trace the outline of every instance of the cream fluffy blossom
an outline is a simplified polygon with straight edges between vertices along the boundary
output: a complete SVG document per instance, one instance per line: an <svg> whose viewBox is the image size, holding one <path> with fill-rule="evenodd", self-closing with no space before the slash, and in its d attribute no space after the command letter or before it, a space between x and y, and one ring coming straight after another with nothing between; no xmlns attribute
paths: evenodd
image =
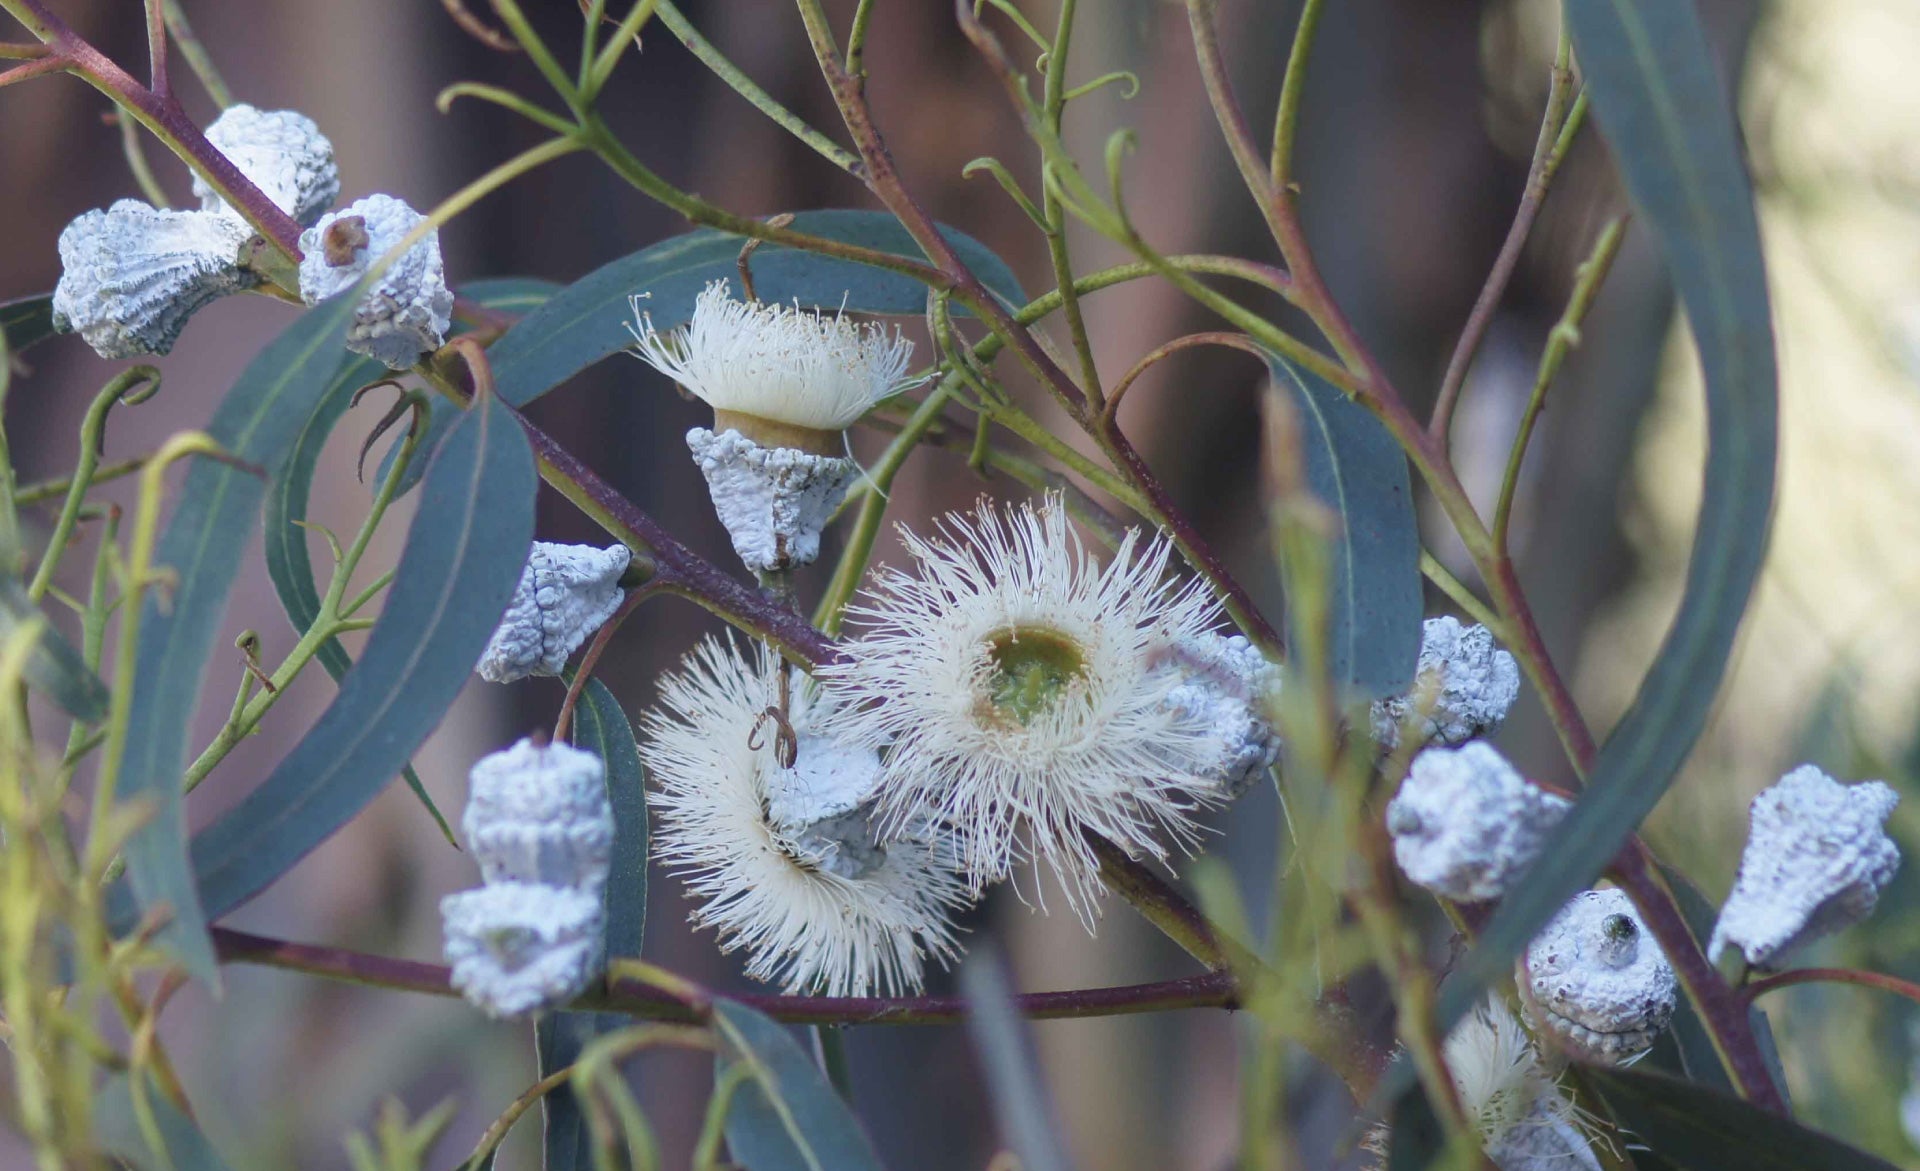
<svg viewBox="0 0 1920 1171"><path fill-rule="evenodd" d="M904 389L913 347L898 331L793 306L733 300L726 280L714 280L698 295L691 320L684 328L664 335L655 329L639 295L632 300L638 355L715 409L819 431L842 431L878 402Z"/></svg>
<svg viewBox="0 0 1920 1171"><path fill-rule="evenodd" d="M946 964L957 951L949 913L965 902L965 888L943 844L919 826L880 846L873 842L863 808L879 778L875 754L821 734L815 721L826 702L795 678L790 688L791 767L782 767L783 737L777 721L780 667L762 650L751 663L733 643L709 639L662 681L660 704L643 719L642 758L658 785L651 794L656 858L684 876L690 895L702 902L692 919L716 929L724 949L747 948L747 974L792 991L834 995L892 995L921 988L928 957Z"/></svg>
<svg viewBox="0 0 1920 1171"><path fill-rule="evenodd" d="M934 539L902 532L917 573L880 569L864 600L848 611L865 628L843 661L820 672L844 697L835 726L851 740L888 752L879 813L888 834L925 819L953 826L960 858L976 890L1009 874L1016 862L1031 854L1058 877L1070 904L1089 925L1102 884L1087 833L1099 834L1132 855L1166 856L1163 836L1188 845L1196 832L1188 816L1196 806L1226 799L1217 774L1225 747L1221 728L1202 707L1166 702L1183 676L1161 668L1168 647L1200 640L1215 620L1217 604L1198 586L1168 580L1169 543L1130 532L1104 570L1072 531L1058 500L1001 512L984 502L974 514L949 516Z"/></svg>
<svg viewBox="0 0 1920 1171"><path fill-rule="evenodd" d="M1445 1040L1444 1057L1464 1110L1478 1131L1489 1158L1500 1171L1587 1171L1599 1168L1575 1105L1560 1093L1555 1079L1550 1076L1533 1041L1513 1014L1499 1000L1490 998L1457 1025Z"/></svg>

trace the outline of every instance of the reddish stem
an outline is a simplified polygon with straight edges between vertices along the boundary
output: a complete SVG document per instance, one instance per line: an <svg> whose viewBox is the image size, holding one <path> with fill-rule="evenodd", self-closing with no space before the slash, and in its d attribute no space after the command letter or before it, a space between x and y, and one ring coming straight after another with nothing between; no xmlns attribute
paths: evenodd
<svg viewBox="0 0 1920 1171"><path fill-rule="evenodd" d="M595 667L614 633L635 608L651 594L650 586L644 585L630 591L614 614L599 627L575 668L574 678L569 686L550 738L555 743L567 741L575 710Z"/></svg>
<svg viewBox="0 0 1920 1171"><path fill-rule="evenodd" d="M1739 989L1736 995L1743 1004L1751 1004L1758 996L1781 988L1812 983L1839 983L1871 988L1891 993L1920 1004L1920 984L1879 973L1850 969L1824 968L1808 968L1783 972L1752 982Z"/></svg>

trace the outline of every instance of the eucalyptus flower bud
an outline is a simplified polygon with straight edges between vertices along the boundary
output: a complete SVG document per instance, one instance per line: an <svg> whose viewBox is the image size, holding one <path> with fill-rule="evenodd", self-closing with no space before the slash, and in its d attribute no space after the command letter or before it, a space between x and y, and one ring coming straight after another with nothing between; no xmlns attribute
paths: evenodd
<svg viewBox="0 0 1920 1171"><path fill-rule="evenodd" d="M618 610L624 595L619 583L630 562L632 553L623 545L599 547L533 541L527 565L504 614L475 668L483 678L496 683L512 682L532 674L560 675L569 657Z"/></svg>
<svg viewBox="0 0 1920 1171"><path fill-rule="evenodd" d="M1531 943L1515 976L1534 1024L1556 1035L1577 1055L1599 1064L1618 1065L1646 1051L1670 1022L1677 1000L1675 976L1672 967L1624 892L1610 888L1583 892L1575 896Z"/></svg>
<svg viewBox="0 0 1920 1171"><path fill-rule="evenodd" d="M1717 921L1709 946L1709 957L1716 959L1727 944L1740 948L1750 966L1765 966L1801 945L1866 919L1900 864L1899 850L1885 832L1884 823L1898 803L1899 794L1878 780L1844 786L1813 765L1802 765L1756 796L1750 807L1750 834L1735 886Z"/></svg>
<svg viewBox="0 0 1920 1171"><path fill-rule="evenodd" d="M615 824L605 784L605 767L599 756L562 743L539 745L524 738L511 748L482 758L471 770L469 794L463 818L464 833L484 879L489 884L508 882L536 883L598 892L605 884L610 866Z"/></svg>
<svg viewBox="0 0 1920 1171"><path fill-rule="evenodd" d="M689 430L686 441L708 486L713 505L743 563L758 574L810 563L818 557L821 534L860 471L852 459L808 452L796 448L763 446L731 429L718 433L702 428Z"/></svg>
<svg viewBox="0 0 1920 1171"><path fill-rule="evenodd" d="M1495 645L1491 632L1481 625L1465 626L1451 616L1426 619L1413 688L1405 695L1374 702L1371 713L1374 738L1387 751L1398 747L1401 727L1417 714L1419 740L1453 746L1497 730L1519 693L1519 671L1513 656Z"/></svg>
<svg viewBox="0 0 1920 1171"><path fill-rule="evenodd" d="M1456 749L1430 747L1415 757L1396 797L1387 807L1386 826L1393 839L1396 861L1411 882L1459 902L1483 902L1501 897L1513 880L1532 863L1571 803L1528 782L1491 745L1474 741Z"/></svg>
<svg viewBox="0 0 1920 1171"><path fill-rule="evenodd" d="M437 228L396 259L361 300L347 334L346 348L381 361L394 370L412 367L423 354L439 349L451 324L453 296L446 283ZM301 235L300 295L309 304L316 304L355 285L378 259L393 249L426 218L395 197L375 194L322 218Z"/></svg>
<svg viewBox="0 0 1920 1171"><path fill-rule="evenodd" d="M1237 798L1276 761L1282 744L1267 714L1267 704L1278 694L1281 677L1279 668L1245 637L1210 632L1172 644L1162 652L1164 670L1176 673L1178 681L1167 693L1162 705L1183 721L1199 721L1213 729L1220 747L1205 775L1227 799Z"/></svg>
<svg viewBox="0 0 1920 1171"><path fill-rule="evenodd" d="M293 110L264 111L243 103L230 106L206 129L206 138L273 203L303 227L311 226L338 198L341 184L332 145L310 118ZM192 189L205 211L239 214L196 172Z"/></svg>
<svg viewBox="0 0 1920 1171"><path fill-rule="evenodd" d="M135 200L120 200L106 210L89 211L71 222L58 239L63 271L53 297L53 320L58 329L78 332L102 358L117 359L170 352L190 316L214 299L252 287L258 278L239 266L237 259L251 232L244 222L227 215L157 209Z"/></svg>
<svg viewBox="0 0 1920 1171"><path fill-rule="evenodd" d="M599 893L528 883L504 883L458 892L441 900L445 956L451 965L451 984L490 1017L509 1018L566 1004L587 990L603 969L604 910Z"/></svg>

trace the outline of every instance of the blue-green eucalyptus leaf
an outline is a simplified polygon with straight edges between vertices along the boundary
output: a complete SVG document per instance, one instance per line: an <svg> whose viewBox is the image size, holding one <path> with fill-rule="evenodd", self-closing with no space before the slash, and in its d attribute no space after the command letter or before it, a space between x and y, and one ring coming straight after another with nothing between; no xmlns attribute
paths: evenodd
<svg viewBox="0 0 1920 1171"><path fill-rule="evenodd" d="M1060 1142L1044 1085L1038 1073L1025 1026L1015 1008L1004 965L992 948L981 948L971 956L960 972L960 985L968 1003L968 1028L983 1072L1003 1141L1011 1147L1026 1171L1067 1171L1069 1164Z"/></svg>
<svg viewBox="0 0 1920 1171"><path fill-rule="evenodd" d="M179 959L194 977L217 985L217 966L188 861L182 790L189 731L228 595L253 532L268 478L277 472L345 356L341 342L354 302L342 296L307 312L292 324L247 367L217 409L206 430L242 467L201 459L189 469L172 516L155 550L155 567L169 579L148 593L141 619L125 751L116 792L121 800L148 799L153 814L125 846L126 874L138 912L166 905L171 915L155 941Z"/></svg>
<svg viewBox="0 0 1920 1171"><path fill-rule="evenodd" d="M262 890L359 812L403 767L443 717L468 680L519 579L531 540L537 480L531 450L518 422L494 399L484 397L465 412L428 468L420 502L384 606L360 658L341 680L337 697L312 728L258 787L192 841L192 857L202 900L210 916L225 914Z"/></svg>
<svg viewBox="0 0 1920 1171"><path fill-rule="evenodd" d="M1730 1094L1663 1074L1635 1069L1589 1069L1585 1074L1627 1129L1678 1171L1894 1171L1894 1165L1785 1117L1776 1115Z"/></svg>
<svg viewBox="0 0 1920 1171"><path fill-rule="evenodd" d="M607 914L605 941L608 958L639 958L643 941L647 894L648 819L644 788L644 776L632 728L615 696L596 678L584 687L574 718L575 746L600 756L606 767L606 782L615 822L612 863L605 891ZM536 1023L536 1055L542 1079L575 1062L584 1048L599 1037L631 1023L616 1013L562 1013L543 1014ZM563 1084L545 1096L544 1165L547 1171L588 1171L592 1166L591 1130L569 1086Z"/></svg>
<svg viewBox="0 0 1920 1171"><path fill-rule="evenodd" d="M1777 375L1765 272L1751 188L1741 160L1737 130L1694 7L1685 0L1567 0L1564 10L1594 112L1642 218L1659 239L1696 339L1707 392L1708 452L1696 539L1679 613L1632 706L1597 755L1586 791L1537 861L1517 882L1440 1001L1441 1023L1454 1022L1573 893L1595 880L1672 783L1704 726L1765 552L1774 490L1777 418Z"/></svg>
<svg viewBox="0 0 1920 1171"><path fill-rule="evenodd" d="M714 1003L713 1025L718 1037L716 1075L745 1063L750 1075L735 1092L726 1121L725 1134L732 1161L747 1171L880 1171L881 1164L859 1123L811 1058L784 1027L760 1013L735 1002L719 1000Z"/></svg>
<svg viewBox="0 0 1920 1171"><path fill-rule="evenodd" d="M1277 392L1287 395L1299 417L1304 478L1313 495L1336 515L1340 527L1332 542L1328 644L1329 669L1333 680L1370 699L1404 694L1412 682L1420 648L1423 606L1418 527L1405 454L1378 418L1336 387L1272 352L1266 356Z"/></svg>
<svg viewBox="0 0 1920 1171"><path fill-rule="evenodd" d="M4 577L0 579L0 644L20 625L38 620L41 624L38 640L25 665L24 676L31 686L48 697L68 715L84 723L94 723L106 716L109 699L107 688L68 640L50 624L17 579Z"/></svg>
<svg viewBox="0 0 1920 1171"><path fill-rule="evenodd" d="M145 1073L112 1073L99 1090L94 1107L95 1138L102 1150L138 1171L228 1171L228 1167L192 1119L176 1108ZM166 1149L156 1150L140 1120L133 1100L130 1077L142 1077L145 1088L144 1097L158 1141Z"/></svg>
<svg viewBox="0 0 1920 1171"><path fill-rule="evenodd" d="M16 355L55 334L52 311L52 294L47 294L0 303L0 334L4 334L8 349Z"/></svg>

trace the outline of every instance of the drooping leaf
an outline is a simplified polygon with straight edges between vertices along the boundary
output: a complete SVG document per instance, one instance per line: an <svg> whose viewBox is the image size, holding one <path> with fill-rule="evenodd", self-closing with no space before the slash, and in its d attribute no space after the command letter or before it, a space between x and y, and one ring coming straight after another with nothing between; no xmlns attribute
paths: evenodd
<svg viewBox="0 0 1920 1171"><path fill-rule="evenodd" d="M1341 529L1333 541L1332 596L1329 619L1329 666L1333 679L1372 699L1404 694L1413 680L1421 639L1423 592L1419 567L1419 536L1405 455L1381 421L1339 389L1274 353L1267 360L1277 389L1288 396L1299 414L1306 485L1337 516Z"/></svg>
<svg viewBox="0 0 1920 1171"><path fill-rule="evenodd" d="M150 799L153 815L128 841L124 856L136 912L167 905L172 916L155 941L179 958L195 978L217 984L217 967L189 865L181 788L189 732L227 597L253 530L268 476L275 474L346 354L340 342L354 302L344 295L309 311L292 324L248 366L217 409L206 430L230 455L258 471L200 459L189 469L171 519L156 548L155 564L170 580L149 594L143 610L125 752L117 784L120 799Z"/></svg>
<svg viewBox="0 0 1920 1171"><path fill-rule="evenodd" d="M95 1101L94 1136L102 1150L140 1171L227 1171L228 1167L192 1119L176 1108L146 1074L115 1073L103 1084ZM156 1151L141 1126L131 1090L130 1075L144 1078L146 1101L164 1151Z"/></svg>
<svg viewBox="0 0 1920 1171"><path fill-rule="evenodd" d="M52 317L52 294L41 295L0 303L0 333L4 333L8 348L16 355L56 333Z"/></svg>
<svg viewBox="0 0 1920 1171"><path fill-rule="evenodd" d="M1767 545L1776 460L1777 376L1763 261L1750 184L1741 161L1736 128L1693 5L1679 0L1567 0L1564 9L1594 111L1641 215L1659 237L1698 346L1707 395L1708 452L1696 539L1680 611L1631 708L1598 753L1587 790L1535 864L1517 882L1441 1001L1442 1023L1455 1021L1572 893L1592 883L1672 783L1704 726Z"/></svg>
<svg viewBox="0 0 1920 1171"><path fill-rule="evenodd" d="M1065 1171L1069 1165L1050 1112L1048 1095L1037 1071L1023 1022L1014 1007L1004 966L993 949L981 949L971 956L960 972L961 988L968 1002L968 1026L994 1108L1002 1140L1013 1149L1025 1171Z"/></svg>
<svg viewBox="0 0 1920 1171"><path fill-rule="evenodd" d="M713 1022L719 1038L716 1073L745 1062L751 1074L734 1094L724 1132L733 1162L749 1171L879 1171L881 1165L869 1141L846 1104L827 1081L816 1064L779 1023L736 1002L715 1001Z"/></svg>
<svg viewBox="0 0 1920 1171"><path fill-rule="evenodd" d="M107 688L65 637L49 623L19 581L9 576L0 578L0 643L21 625L39 618L42 622L37 644L26 662L24 674L28 683L54 701L66 714L84 723L94 723L105 717L109 700Z"/></svg>
<svg viewBox="0 0 1920 1171"><path fill-rule="evenodd" d="M592 365L632 345L630 297L643 294L642 306L658 330L671 330L689 321L697 294L713 279L731 279L736 297L740 293L737 263L743 238L703 228L656 244L608 263L558 292L494 343L489 352L498 392L505 401L521 407ZM926 310L927 287L892 271L768 244L754 251L750 263L756 294L764 301L874 314L919 315ZM799 212L791 226L794 230L918 259L922 252L891 215L857 209ZM942 228L944 235L989 290L1012 304L1024 303L1024 296L1011 270L984 245L957 230ZM435 423L422 444L429 449L447 425L445 405L435 404Z"/></svg>
<svg viewBox="0 0 1920 1171"><path fill-rule="evenodd" d="M600 756L606 766L606 782L616 824L611 867L605 893L607 912L605 943L608 957L639 958L643 941L647 892L648 824L643 772L631 726L615 697L598 679L589 680L575 714L576 746ZM584 1048L600 1036L626 1026L630 1021L618 1014L554 1013L542 1015L536 1023L536 1054L541 1078L575 1062ZM564 1084L545 1096L545 1171L585 1171L592 1166L591 1132L570 1088Z"/></svg>
<svg viewBox="0 0 1920 1171"><path fill-rule="evenodd" d="M1635 1069L1592 1070L1587 1075L1626 1127L1670 1165L1683 1171L1893 1171L1894 1165L1789 1119L1762 1109L1730 1094L1666 1075Z"/></svg>
<svg viewBox="0 0 1920 1171"><path fill-rule="evenodd" d="M336 698L312 728L258 787L192 841L192 858L202 900L210 916L224 915L266 887L362 809L401 769L438 724L467 681L520 576L531 540L536 482L532 455L523 431L495 400L483 397L464 414L432 462L387 599L360 658L342 679Z"/></svg>

